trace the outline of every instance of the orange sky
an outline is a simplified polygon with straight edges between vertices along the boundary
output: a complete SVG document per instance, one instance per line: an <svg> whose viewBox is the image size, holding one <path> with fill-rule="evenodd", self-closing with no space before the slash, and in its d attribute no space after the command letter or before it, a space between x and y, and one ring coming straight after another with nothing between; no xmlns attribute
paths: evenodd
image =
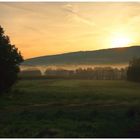
<svg viewBox="0 0 140 140"><path fill-rule="evenodd" d="M85 2L78 3L66 2L48 2L40 3L42 2L32 3L8 3L0 2L0 22L1 26L5 29L5 33L10 36L11 42L16 45L22 53L25 59L33 57L47 55L78 51L93 50L106 48L127 46L130 45L140 45L140 3L138 2L132 3L128 2L122 3L113 2L108 3L106 2L102 3L92 2L87 3Z"/></svg>

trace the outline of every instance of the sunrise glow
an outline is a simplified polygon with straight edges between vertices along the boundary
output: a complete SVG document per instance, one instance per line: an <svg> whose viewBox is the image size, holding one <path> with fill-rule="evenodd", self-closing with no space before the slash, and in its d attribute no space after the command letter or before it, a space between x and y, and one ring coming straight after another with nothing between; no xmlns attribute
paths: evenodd
<svg viewBox="0 0 140 140"><path fill-rule="evenodd" d="M120 47L124 47L129 46L130 43L131 45L132 41L129 37L125 36L119 36L112 39L112 48Z"/></svg>
<svg viewBox="0 0 140 140"><path fill-rule="evenodd" d="M83 51L96 50L110 48L123 47L127 47L132 45L136 45L140 44L140 30L139 26L140 18L140 3L136 3L110 2L94 2L90 3L70 2L54 2L25 3L12 3L8 2L6 3L0 2L0 25L5 29L5 33L9 36L11 41L21 52L25 59L39 56L59 54L68 52Z"/></svg>

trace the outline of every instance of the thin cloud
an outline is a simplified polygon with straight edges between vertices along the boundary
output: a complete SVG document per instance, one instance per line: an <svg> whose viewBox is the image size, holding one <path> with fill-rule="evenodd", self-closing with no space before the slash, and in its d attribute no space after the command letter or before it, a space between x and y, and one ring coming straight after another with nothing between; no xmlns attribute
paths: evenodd
<svg viewBox="0 0 140 140"><path fill-rule="evenodd" d="M75 21L82 22L91 26L94 26L96 24L92 22L94 21L92 21L85 17L83 15L79 13L79 9L74 7L72 4L66 4L64 5L63 6L63 11L68 13L67 17L69 18L73 18Z"/></svg>
<svg viewBox="0 0 140 140"><path fill-rule="evenodd" d="M27 25L23 27L26 28L24 29L30 30L36 33L37 35L38 33L41 34L44 32L42 31L41 30L34 27L28 26Z"/></svg>
<svg viewBox="0 0 140 140"><path fill-rule="evenodd" d="M5 7L12 8L20 10L23 10L27 12L27 11L34 12L35 12L35 11L28 8L23 7L23 6L18 5L20 4L14 3L0 3L0 5L7 6Z"/></svg>
<svg viewBox="0 0 140 140"><path fill-rule="evenodd" d="M29 4L28 6L25 5L23 4L25 3L0 3L0 7L2 5L8 8L12 8L16 10L24 11L25 13L29 13L26 15L37 15L39 19L40 18L47 18L49 17L45 15L47 14L41 14L43 13L36 10L36 9L31 6L33 8L29 8ZM26 6L26 8L24 7Z"/></svg>

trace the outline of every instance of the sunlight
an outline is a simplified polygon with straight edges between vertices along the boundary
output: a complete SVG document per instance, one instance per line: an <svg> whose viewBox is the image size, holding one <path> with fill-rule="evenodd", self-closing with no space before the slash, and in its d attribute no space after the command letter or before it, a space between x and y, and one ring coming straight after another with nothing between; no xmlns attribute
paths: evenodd
<svg viewBox="0 0 140 140"><path fill-rule="evenodd" d="M117 36L113 37L113 39L111 41L111 47L115 48L118 47L124 47L129 46L129 45L132 41L129 37L125 36Z"/></svg>

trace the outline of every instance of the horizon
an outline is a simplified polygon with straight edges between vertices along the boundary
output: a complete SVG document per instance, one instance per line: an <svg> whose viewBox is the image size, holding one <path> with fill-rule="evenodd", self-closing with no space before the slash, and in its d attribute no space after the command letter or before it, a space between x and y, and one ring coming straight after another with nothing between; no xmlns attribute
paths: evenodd
<svg viewBox="0 0 140 140"><path fill-rule="evenodd" d="M107 50L111 49L109 50L114 49L122 49L136 47L140 47L140 45L134 45L132 46L121 47L111 48L106 48L94 50L78 51L70 52L59 53L57 54L47 55L37 56L25 59L26 60L30 59L43 57L52 56L60 55L74 53L84 52L88 52L99 51Z"/></svg>
<svg viewBox="0 0 140 140"><path fill-rule="evenodd" d="M140 18L140 2L83 2L85 3L77 2L40 2L36 3L32 2L29 3L25 2L17 3L19 2L0 2L0 6L1 26L5 29L5 34L9 36L11 43L15 45L21 52L24 58L27 59L49 55L57 55L67 53L82 51L91 51L121 47L125 47L134 46L140 44L140 38L139 40L140 32L139 26Z"/></svg>

